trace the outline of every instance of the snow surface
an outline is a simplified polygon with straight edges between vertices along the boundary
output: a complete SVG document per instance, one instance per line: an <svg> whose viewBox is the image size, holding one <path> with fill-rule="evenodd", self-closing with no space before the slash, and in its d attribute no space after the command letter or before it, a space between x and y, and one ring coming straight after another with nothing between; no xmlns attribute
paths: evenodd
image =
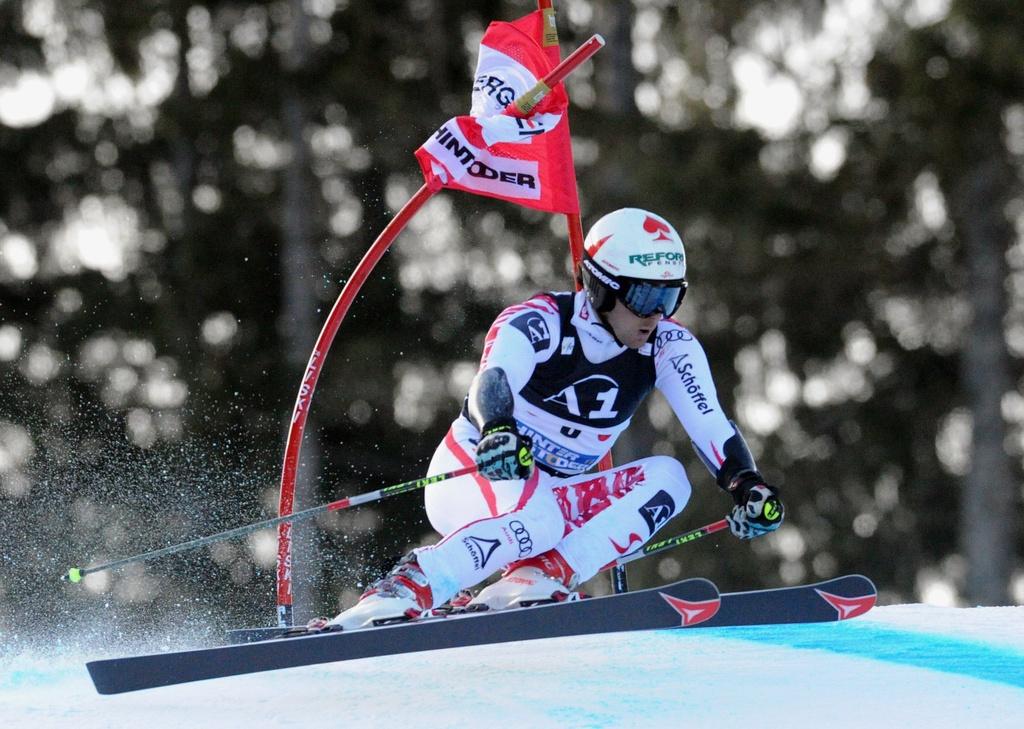
<svg viewBox="0 0 1024 729"><path fill-rule="evenodd" d="M154 651L154 646L103 645L94 651L21 652L0 657L0 725L20 729L74 728L79 729L269 727L515 727L716 727L906 727L1003 729L1024 727L1024 607L959 609L909 605L877 608L866 616L839 624L658 631L523 642L361 660L230 678L111 696L97 695L84 666L86 659Z"/></svg>

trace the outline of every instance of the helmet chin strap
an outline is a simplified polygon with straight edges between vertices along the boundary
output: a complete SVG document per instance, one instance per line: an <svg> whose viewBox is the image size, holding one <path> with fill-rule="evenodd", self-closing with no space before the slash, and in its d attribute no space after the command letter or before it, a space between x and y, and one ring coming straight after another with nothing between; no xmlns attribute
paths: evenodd
<svg viewBox="0 0 1024 729"><path fill-rule="evenodd" d="M599 324L608 331L619 346L625 347L628 346L618 338L613 328L610 324L607 319L606 313L602 312L598 312Z"/></svg>
<svg viewBox="0 0 1024 729"><path fill-rule="evenodd" d="M619 346L625 347L628 346L618 338L614 330L608 321L607 316L607 311L603 311L593 304L589 296L585 296L586 305L596 315L598 324L608 332ZM613 300L613 309L616 302Z"/></svg>
<svg viewBox="0 0 1024 729"><path fill-rule="evenodd" d="M607 311L599 311L588 301L588 303L596 313L598 318L598 322L613 338L617 345L624 347L629 347L625 343L620 340L614 330L607 318Z"/></svg>

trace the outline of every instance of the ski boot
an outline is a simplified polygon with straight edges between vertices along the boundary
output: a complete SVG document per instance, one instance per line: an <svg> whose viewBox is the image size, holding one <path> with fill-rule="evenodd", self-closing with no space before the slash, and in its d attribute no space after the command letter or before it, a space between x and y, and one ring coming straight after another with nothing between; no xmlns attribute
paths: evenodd
<svg viewBox="0 0 1024 729"><path fill-rule="evenodd" d="M463 589L448 601L443 604L428 611L423 614L420 619L435 618L441 618L466 612L469 604L475 595L469 590Z"/></svg>
<svg viewBox="0 0 1024 729"><path fill-rule="evenodd" d="M374 583L360 598L356 605L342 612L331 620L315 619L306 627L311 631L354 630L379 625L416 619L433 606L433 597L429 582L417 563L415 552L409 552L387 576Z"/></svg>
<svg viewBox="0 0 1024 729"><path fill-rule="evenodd" d="M501 579L485 588L466 606L466 611L498 610L554 602L570 601L580 599L580 595L574 589L578 583L578 577L559 552L551 550L543 554L512 563L506 569Z"/></svg>

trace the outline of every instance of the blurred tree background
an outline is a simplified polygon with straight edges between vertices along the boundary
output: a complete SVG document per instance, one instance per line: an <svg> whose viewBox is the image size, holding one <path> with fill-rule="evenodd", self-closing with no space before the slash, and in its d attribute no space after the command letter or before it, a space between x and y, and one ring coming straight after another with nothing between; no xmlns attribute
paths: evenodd
<svg viewBox="0 0 1024 729"><path fill-rule="evenodd" d="M532 11L530 1L187 0L6 0L0 7L0 631L15 636L47 628L120 630L273 623L275 532L64 584L56 578L71 565L109 560L276 515L278 477L288 419L313 341L347 277L380 230L422 182L411 154L443 120L467 110L478 41L487 23ZM709 351L722 402L741 425L764 472L785 489L788 522L776 535L747 544L719 534L629 569L634 588L688 575L708 576L727 590L794 583L856 570L875 579L885 600L964 604L1024 602L1020 534L1024 342L1024 6L999 0L566 0L557 5L563 50L601 32L610 45L570 80L573 137L585 225L617 206L641 204L672 219L688 244L690 292L680 315ZM565 221L493 201L445 192L432 200L383 259L344 323L317 387L300 470L299 509L418 476L461 405L490 322L501 308L539 290L570 287ZM409 547L434 540L415 494L297 526L297 620L344 606ZM720 518L727 506L661 398L655 395L615 450L618 462L657 452L679 457L695 483L694 499L672 533ZM590 591L609 591L603 576Z"/></svg>

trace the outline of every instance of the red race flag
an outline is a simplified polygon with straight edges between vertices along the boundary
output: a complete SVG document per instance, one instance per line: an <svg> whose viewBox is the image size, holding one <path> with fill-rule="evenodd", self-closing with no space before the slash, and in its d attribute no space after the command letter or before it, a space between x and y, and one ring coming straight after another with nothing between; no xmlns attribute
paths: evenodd
<svg viewBox="0 0 1024 729"><path fill-rule="evenodd" d="M531 111L529 116L521 118L505 113L509 103L534 87L557 63L557 49L543 48L546 16L539 10L512 22L494 22L489 25L482 39L473 88L470 116L460 116L446 122L415 153L428 186L435 190L444 187L497 198L536 209L557 213L579 213L579 207L567 115L568 97L562 84L557 84Z"/></svg>

